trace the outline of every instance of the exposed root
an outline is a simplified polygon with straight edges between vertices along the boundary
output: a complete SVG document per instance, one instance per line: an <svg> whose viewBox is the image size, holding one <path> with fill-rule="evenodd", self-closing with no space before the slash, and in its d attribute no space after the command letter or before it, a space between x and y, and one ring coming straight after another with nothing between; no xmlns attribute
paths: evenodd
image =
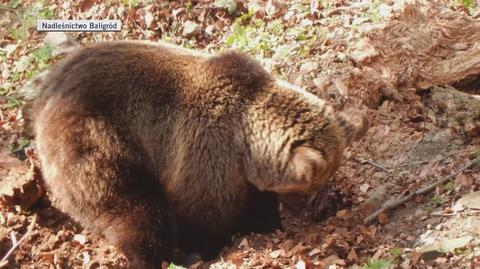
<svg viewBox="0 0 480 269"><path fill-rule="evenodd" d="M419 195L422 195L429 192L433 191L438 186L447 182L461 173L465 170L477 165L480 164L480 155L471 161L451 175L444 177L427 186L407 195L402 194L394 200L388 201L382 205L382 207L368 216L364 219L364 223L369 223L376 219L380 214L388 210L394 209L410 200Z"/></svg>

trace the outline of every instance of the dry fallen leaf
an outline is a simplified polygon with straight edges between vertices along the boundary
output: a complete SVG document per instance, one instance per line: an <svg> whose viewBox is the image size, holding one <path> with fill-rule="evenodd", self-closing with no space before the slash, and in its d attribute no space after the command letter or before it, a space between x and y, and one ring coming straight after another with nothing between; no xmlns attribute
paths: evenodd
<svg viewBox="0 0 480 269"><path fill-rule="evenodd" d="M316 255L320 253L322 253L322 251L320 249L316 248L315 248L309 252L308 255L309 256L311 257Z"/></svg>
<svg viewBox="0 0 480 269"><path fill-rule="evenodd" d="M14 174L8 174L8 176L4 177L0 191L0 202L4 205L19 205L27 209L29 208L39 201L45 195L45 191L42 185L42 176L39 168L32 164L29 171L25 174L25 165L22 164L16 168Z"/></svg>
<svg viewBox="0 0 480 269"><path fill-rule="evenodd" d="M239 243L238 248L249 248L250 246L247 239L245 238Z"/></svg>
<svg viewBox="0 0 480 269"><path fill-rule="evenodd" d="M346 209L342 209L344 210L337 211L337 212L336 216L341 219L346 220L347 220L352 217L352 212Z"/></svg>
<svg viewBox="0 0 480 269"><path fill-rule="evenodd" d="M455 179L455 183L462 186L467 187L472 185L473 183L473 178L471 176L464 173L460 173Z"/></svg>
<svg viewBox="0 0 480 269"><path fill-rule="evenodd" d="M383 212L379 214L378 217L378 221L382 224L384 224L388 222L388 217L386 213L384 212Z"/></svg>
<svg viewBox="0 0 480 269"><path fill-rule="evenodd" d="M360 185L360 192L363 194L365 194L368 190L370 187L371 186L367 183Z"/></svg>
<svg viewBox="0 0 480 269"><path fill-rule="evenodd" d="M307 248L301 244L303 243L298 243L296 246L291 249L288 253L289 256L297 255L301 252Z"/></svg>
<svg viewBox="0 0 480 269"><path fill-rule="evenodd" d="M356 263L357 261L358 263L358 257L354 248L351 248L351 249L348 254L347 259L348 261Z"/></svg>

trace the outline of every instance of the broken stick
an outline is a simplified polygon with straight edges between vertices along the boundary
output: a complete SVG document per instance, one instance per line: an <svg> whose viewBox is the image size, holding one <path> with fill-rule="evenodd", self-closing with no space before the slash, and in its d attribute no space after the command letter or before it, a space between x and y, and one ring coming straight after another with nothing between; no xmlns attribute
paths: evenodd
<svg viewBox="0 0 480 269"><path fill-rule="evenodd" d="M377 218L380 214L384 212L395 208L414 198L415 196L424 194L434 190L438 186L445 183L455 177L461 173L465 170L471 168L471 167L480 163L480 155L474 159L458 170L454 173L438 180L433 183L407 195L403 194L400 195L396 198L394 200L388 201L382 205L382 207L371 214L364 219L364 223L369 223Z"/></svg>
<svg viewBox="0 0 480 269"><path fill-rule="evenodd" d="M15 249L19 247L22 242L28 238L32 231L36 222L37 216L38 215L34 215L32 222L29 226L25 234L16 242L14 242L14 243L10 249L0 261L0 268L2 268L8 265L8 259L11 254L15 251Z"/></svg>
<svg viewBox="0 0 480 269"><path fill-rule="evenodd" d="M377 163L372 160L367 160L358 158L354 158L354 159L362 164L368 164L376 168L385 172L389 173L393 172L391 170L386 168L382 165Z"/></svg>

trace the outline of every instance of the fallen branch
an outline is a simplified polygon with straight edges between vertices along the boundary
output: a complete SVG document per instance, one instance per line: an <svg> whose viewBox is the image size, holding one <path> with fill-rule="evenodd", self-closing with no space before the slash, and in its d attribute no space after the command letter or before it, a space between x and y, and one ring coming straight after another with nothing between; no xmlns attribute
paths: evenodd
<svg viewBox="0 0 480 269"><path fill-rule="evenodd" d="M451 175L444 177L427 186L407 195L403 194L393 200L387 202L383 204L381 208L371 214L364 219L364 223L368 223L376 219L380 214L384 212L395 208L401 205L414 198L415 196L424 194L434 190L438 186L447 182L461 173L465 170L471 168L471 167L480 163L480 155L471 161Z"/></svg>
<svg viewBox="0 0 480 269"><path fill-rule="evenodd" d="M36 222L37 216L38 215L34 215L34 217L26 232L17 242L13 242L13 244L9 251L7 252L0 262L0 268L2 268L8 265L8 259L11 254L15 251L15 249L19 247L22 242L28 238L31 233Z"/></svg>
<svg viewBox="0 0 480 269"><path fill-rule="evenodd" d="M355 160L356 160L362 164L368 164L378 169L388 173L392 172L391 170L386 168L382 165L375 162L371 160L366 160L358 158L355 158Z"/></svg>

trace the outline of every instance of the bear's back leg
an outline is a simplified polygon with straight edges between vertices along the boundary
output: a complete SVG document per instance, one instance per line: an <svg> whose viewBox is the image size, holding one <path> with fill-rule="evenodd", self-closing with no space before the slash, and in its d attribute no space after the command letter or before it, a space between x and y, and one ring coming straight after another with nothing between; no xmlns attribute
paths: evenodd
<svg viewBox="0 0 480 269"><path fill-rule="evenodd" d="M108 241L123 251L129 260L129 268L159 268L161 260L168 259L174 244L176 234L173 216L166 201L162 188L148 168L143 153L127 135L127 133L112 124L113 120L93 116L80 110L70 111L57 104L56 109L51 109L47 106L41 109L35 124L37 139L38 154L40 159L43 173L55 204L86 228L103 234Z"/></svg>

